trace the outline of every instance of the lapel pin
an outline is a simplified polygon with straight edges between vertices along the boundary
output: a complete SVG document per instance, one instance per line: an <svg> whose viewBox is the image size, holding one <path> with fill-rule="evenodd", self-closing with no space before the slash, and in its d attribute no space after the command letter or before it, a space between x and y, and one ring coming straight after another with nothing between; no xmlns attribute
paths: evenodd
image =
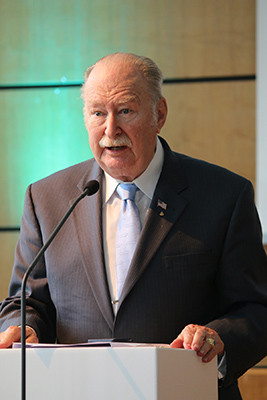
<svg viewBox="0 0 267 400"><path fill-rule="evenodd" d="M159 199L158 201L158 205L157 203L158 207L164 208L162 209L166 210L167 208L167 204L163 202L163 201Z"/></svg>
<svg viewBox="0 0 267 400"><path fill-rule="evenodd" d="M164 216L164 213L161 211L159 215L162 216Z"/></svg>

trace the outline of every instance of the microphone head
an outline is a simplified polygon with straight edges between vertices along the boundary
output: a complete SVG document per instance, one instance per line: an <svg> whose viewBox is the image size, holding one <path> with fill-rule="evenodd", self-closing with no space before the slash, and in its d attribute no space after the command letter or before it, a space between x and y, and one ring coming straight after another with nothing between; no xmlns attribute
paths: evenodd
<svg viewBox="0 0 267 400"><path fill-rule="evenodd" d="M86 185L85 184L84 191L87 191L86 195L90 196L96 193L99 189L99 182L95 180L93 180L89 181Z"/></svg>

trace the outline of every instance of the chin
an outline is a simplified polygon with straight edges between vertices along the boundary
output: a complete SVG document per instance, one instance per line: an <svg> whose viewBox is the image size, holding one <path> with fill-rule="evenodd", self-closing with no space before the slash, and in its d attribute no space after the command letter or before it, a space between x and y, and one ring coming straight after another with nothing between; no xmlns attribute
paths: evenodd
<svg viewBox="0 0 267 400"><path fill-rule="evenodd" d="M133 173L133 166L125 166L125 163L120 162L116 162L116 160L115 159L112 163L108 164L100 164L100 165L104 171L105 170L108 174L112 176L113 178L123 180L120 178L124 177L128 177L132 175Z"/></svg>
<svg viewBox="0 0 267 400"><path fill-rule="evenodd" d="M120 169L106 168L105 171L111 176L115 179L117 179L126 182L130 182L134 180L136 178L132 176L132 172L131 170L131 174L125 173L124 173L122 169Z"/></svg>

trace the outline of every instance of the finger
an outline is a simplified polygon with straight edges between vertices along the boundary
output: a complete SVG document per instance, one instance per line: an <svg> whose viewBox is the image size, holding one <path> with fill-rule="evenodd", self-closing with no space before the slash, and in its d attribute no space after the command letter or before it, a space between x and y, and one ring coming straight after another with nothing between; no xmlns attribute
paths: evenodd
<svg viewBox="0 0 267 400"><path fill-rule="evenodd" d="M214 347L216 346L213 347L202 357L202 361L205 363L207 363L211 361L216 355L217 357L218 352L216 348Z"/></svg>
<svg viewBox="0 0 267 400"><path fill-rule="evenodd" d="M224 351L224 344L217 332L207 327L191 324L186 326L183 330L178 336L171 344L171 348L179 348L192 349L196 351L198 356L202 357L203 362L208 362L212 360L217 354L222 355Z"/></svg>
<svg viewBox="0 0 267 400"><path fill-rule="evenodd" d="M185 327L175 340L171 343L171 347L174 348L180 348L191 349L192 343L195 333L197 329L197 325L190 324Z"/></svg>
<svg viewBox="0 0 267 400"><path fill-rule="evenodd" d="M195 333L192 343L192 348L197 351L199 351L203 354L206 354L209 350L215 346L216 342L220 341L222 343L220 338L218 334L212 329L202 326L198 326Z"/></svg>
<svg viewBox="0 0 267 400"><path fill-rule="evenodd" d="M29 343L38 343L39 341L37 336L34 330L30 327L26 327L26 342Z"/></svg>
<svg viewBox="0 0 267 400"><path fill-rule="evenodd" d="M205 355L215 347L217 346L218 339L216 343L216 335L214 334L210 334L209 332L209 336L204 337L203 342L199 351L198 352L200 356L204 356ZM217 351L218 347L216 349Z"/></svg>
<svg viewBox="0 0 267 400"><path fill-rule="evenodd" d="M192 349L196 351L199 351L203 343L203 341L205 337L205 331L204 333L205 328L201 326L193 324L190 324L186 326L182 332L184 340L184 348L188 349Z"/></svg>
<svg viewBox="0 0 267 400"><path fill-rule="evenodd" d="M183 343L183 339L179 336L170 344L171 348L184 348Z"/></svg>
<svg viewBox="0 0 267 400"><path fill-rule="evenodd" d="M21 339L21 331L20 327L16 326L10 326L8 329L0 334L0 348L8 348L12 347L13 342L19 342Z"/></svg>
<svg viewBox="0 0 267 400"><path fill-rule="evenodd" d="M198 351L202 350L203 347L205 343L205 340L208 335L207 329L206 328L201 326L197 326L196 329L192 342L191 348L196 351L198 352ZM205 348L204 349L205 351ZM207 350L208 352L208 349Z"/></svg>
<svg viewBox="0 0 267 400"><path fill-rule="evenodd" d="M224 351L224 344L219 335L214 331L209 331L209 335L205 340L200 350L197 354L202 357L203 362L208 362L212 360L216 355L222 355Z"/></svg>

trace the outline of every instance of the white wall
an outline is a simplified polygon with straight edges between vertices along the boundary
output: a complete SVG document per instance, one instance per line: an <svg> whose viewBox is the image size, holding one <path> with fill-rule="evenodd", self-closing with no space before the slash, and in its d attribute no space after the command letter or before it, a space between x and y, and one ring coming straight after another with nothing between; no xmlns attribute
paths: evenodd
<svg viewBox="0 0 267 400"><path fill-rule="evenodd" d="M256 105L256 185L256 194L257 204L263 228L263 240L266 245L267 243L267 0L257 0L256 25Z"/></svg>

